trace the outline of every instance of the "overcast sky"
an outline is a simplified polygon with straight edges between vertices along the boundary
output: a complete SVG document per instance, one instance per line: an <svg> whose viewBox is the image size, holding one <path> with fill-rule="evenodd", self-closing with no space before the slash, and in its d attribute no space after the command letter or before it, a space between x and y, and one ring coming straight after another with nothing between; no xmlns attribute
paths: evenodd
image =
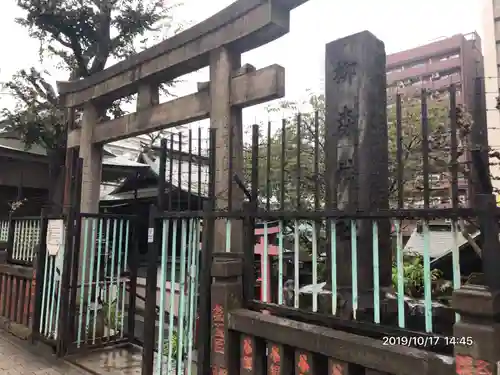
<svg viewBox="0 0 500 375"><path fill-rule="evenodd" d="M250 63L259 68L276 63L284 66L286 70L287 98L294 99L302 97L307 89L319 92L322 88L324 64L324 48L325 44L338 38L363 30L369 30L385 42L387 54L417 46L442 37L474 31L481 32L480 13L481 0L351 0L347 1L333 0L310 0L292 12L291 32L278 40L244 55L243 63ZM37 55L38 43L29 38L26 31L14 23L14 18L21 14L15 4L16 0L2 0L2 9L0 13L0 49L2 56L0 63L0 81L6 81L17 69L39 66ZM176 15L178 20L194 22L199 22L228 5L233 0L186 0ZM177 89L178 93L194 91L196 81L208 78L205 71L194 76L187 77L186 82ZM52 72L55 79L66 79L66 73L58 73L49 62L43 67ZM13 102L5 95L0 95L0 107L11 106Z"/></svg>

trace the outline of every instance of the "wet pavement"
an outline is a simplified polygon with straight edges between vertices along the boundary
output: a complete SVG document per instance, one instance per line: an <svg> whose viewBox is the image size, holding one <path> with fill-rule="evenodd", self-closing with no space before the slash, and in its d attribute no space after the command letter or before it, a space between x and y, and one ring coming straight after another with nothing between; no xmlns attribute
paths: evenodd
<svg viewBox="0 0 500 375"><path fill-rule="evenodd" d="M81 357L67 358L71 363L90 371L93 373L109 375L117 375L121 374L126 375L141 375L141 369L142 349L134 346L129 346L125 348L119 348L105 349L89 353Z"/></svg>
<svg viewBox="0 0 500 375"><path fill-rule="evenodd" d="M76 357L67 359L72 363L89 371L96 374L109 375L117 375L121 374L126 375L141 375L142 357L142 348L130 345L124 348L118 348L104 349L99 351L88 353L83 357ZM194 360L191 369L191 374L196 374L197 368ZM162 372L166 374L167 370L165 366ZM176 371L172 369L172 374L176 373Z"/></svg>
<svg viewBox="0 0 500 375"><path fill-rule="evenodd" d="M0 331L0 375L87 375L91 374L108 375L140 375L142 364L142 348L129 345L123 348L113 348L105 349L93 352L88 352L83 356L67 357L66 361L58 360L54 357L47 358L29 349L31 344L29 342L20 340ZM196 374L197 367L194 360L191 367L191 374ZM162 372L166 374L166 365ZM176 372L173 368L172 374Z"/></svg>
<svg viewBox="0 0 500 375"><path fill-rule="evenodd" d="M23 345L31 345L27 342L17 343L17 339L9 337L6 333L0 332L0 375L80 375L89 374L88 372L77 369L53 358L49 360L30 351L24 348Z"/></svg>

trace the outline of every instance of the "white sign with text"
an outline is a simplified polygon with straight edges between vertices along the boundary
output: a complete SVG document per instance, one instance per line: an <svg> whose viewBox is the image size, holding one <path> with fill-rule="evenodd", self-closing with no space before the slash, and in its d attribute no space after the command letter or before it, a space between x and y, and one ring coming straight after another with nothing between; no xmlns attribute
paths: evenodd
<svg viewBox="0 0 500 375"><path fill-rule="evenodd" d="M50 220L49 219L48 224L46 242L47 252L50 256L54 256L58 254L59 250L63 248L64 244L64 235L65 229L64 220L60 219Z"/></svg>

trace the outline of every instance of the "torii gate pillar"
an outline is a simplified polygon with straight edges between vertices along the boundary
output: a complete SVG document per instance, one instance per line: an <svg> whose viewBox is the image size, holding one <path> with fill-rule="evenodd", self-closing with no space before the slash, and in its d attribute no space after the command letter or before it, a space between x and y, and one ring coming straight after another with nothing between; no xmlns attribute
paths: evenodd
<svg viewBox="0 0 500 375"><path fill-rule="evenodd" d="M81 141L79 153L83 161L82 178L81 213L99 213L99 204L102 168L103 145L99 143L92 143L93 130L97 124L98 116L98 108L91 102L85 104L83 113L83 117L81 127Z"/></svg>
<svg viewBox="0 0 500 375"><path fill-rule="evenodd" d="M217 210L229 208L237 210L243 201L243 193L234 182L233 175L242 176L243 166L243 152L242 109L231 104L231 80L234 74L241 66L241 54L230 50L227 46L212 51L210 58L210 78L211 118L210 127L216 130L215 171L215 186L216 206ZM232 220L227 234L227 226L223 220L217 220L215 227L215 251L243 252L242 233L242 221ZM226 236L230 236L230 241L226 241ZM227 249L227 243L231 245Z"/></svg>

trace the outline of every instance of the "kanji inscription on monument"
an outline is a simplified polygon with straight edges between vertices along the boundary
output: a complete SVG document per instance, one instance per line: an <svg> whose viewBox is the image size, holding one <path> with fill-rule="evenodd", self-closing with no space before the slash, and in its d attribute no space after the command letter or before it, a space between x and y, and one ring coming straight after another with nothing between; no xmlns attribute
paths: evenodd
<svg viewBox="0 0 500 375"><path fill-rule="evenodd" d="M337 121L338 125L338 132L340 137L350 134L354 129L357 123L357 115L354 109L350 108L346 105L344 105L343 109L339 112Z"/></svg>
<svg viewBox="0 0 500 375"><path fill-rule="evenodd" d="M332 42L327 44L325 52L325 164L326 206L332 209L364 211L370 211L388 208L388 165L388 134L386 112L386 60L384 44L367 30ZM363 296L358 299L358 309L368 308L374 299L370 291L373 287L372 231L371 224L366 221L357 223L358 246L362 245L365 250L357 254L358 289ZM379 222L379 244L380 286L390 286L392 255L390 250L390 222ZM352 287L351 267L343 267L337 271L337 287L346 291ZM337 263L351 265L351 250L348 244L337 248Z"/></svg>
<svg viewBox="0 0 500 375"><path fill-rule="evenodd" d="M336 66L334 69L333 79L338 83L342 83L347 81L352 84L353 79L356 74L356 70L357 62L353 61L338 61Z"/></svg>

